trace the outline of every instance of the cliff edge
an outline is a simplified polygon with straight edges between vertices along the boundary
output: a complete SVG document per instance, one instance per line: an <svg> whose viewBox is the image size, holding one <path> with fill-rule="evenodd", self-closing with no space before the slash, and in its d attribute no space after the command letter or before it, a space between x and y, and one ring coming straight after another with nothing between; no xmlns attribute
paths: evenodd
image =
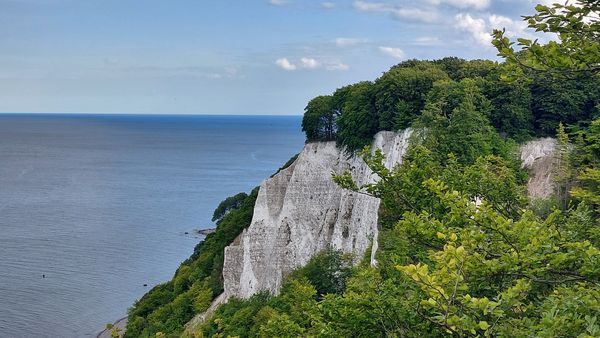
<svg viewBox="0 0 600 338"><path fill-rule="evenodd" d="M187 324L187 329L192 330L217 308L231 297L246 298L264 290L277 294L286 275L295 269L304 265L317 253L329 247L354 255L358 262L371 246L371 263L375 265L375 255L378 243L378 221L379 199L366 195L342 189L332 180L332 172L339 173L349 170L358 184L374 183L378 178L361 158L337 147L335 142L315 142L306 144L294 163L261 184L255 206L251 225L245 230L226 248L223 271L224 293L217 297L206 312L197 316ZM520 153L524 168L529 171L528 194L533 198L548 197L552 192L552 170L556 143L555 139L547 138L528 142L520 147ZM386 157L385 166L390 169L401 163L408 148L411 129L400 132L379 132L374 138L373 149L381 149Z"/></svg>
<svg viewBox="0 0 600 338"><path fill-rule="evenodd" d="M373 197L342 189L332 180L332 172L340 173L350 169L358 184L373 183L377 178L360 157L352 155L336 146L335 142L315 142L306 145L296 161L289 167L263 183L260 188L251 225L226 249L223 275L226 295L247 298L260 291L267 290L274 294L278 293L284 276L293 270L304 265L317 253L329 247L353 254L360 260L372 243L375 250L377 243L377 227L379 200ZM381 149L387 158L387 166L391 168L399 163L407 149L411 131L401 133L381 132L376 135L373 144L374 148Z"/></svg>
<svg viewBox="0 0 600 338"><path fill-rule="evenodd" d="M530 176L527 186L528 196L532 198L546 198L553 194L554 188L553 178L554 174L554 166L556 162L556 152L557 140L553 138L544 138L528 142L522 145L520 150L521 152L522 167L529 171Z"/></svg>
<svg viewBox="0 0 600 338"><path fill-rule="evenodd" d="M278 293L285 276L295 269L304 265L317 253L330 247L354 255L358 262L371 246L371 263L375 264L375 253L377 249L379 199L363 194L342 189L332 180L332 172L339 173L349 170L358 184L374 183L378 178L361 158L337 147L335 142L314 142L307 144L292 165L262 183L257 198L251 225L226 248L223 271L224 293L215 299L209 310L193 319L186 327L193 328L217 307L231 297L247 298L260 291L267 290L274 294ZM386 167L391 168L400 163L408 148L411 130L400 132L381 131L374 137L373 149L381 149L386 156Z"/></svg>

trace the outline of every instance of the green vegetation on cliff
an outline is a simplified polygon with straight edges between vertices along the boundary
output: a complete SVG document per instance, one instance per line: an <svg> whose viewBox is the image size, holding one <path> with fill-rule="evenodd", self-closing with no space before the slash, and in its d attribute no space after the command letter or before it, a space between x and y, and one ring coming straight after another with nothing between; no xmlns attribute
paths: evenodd
<svg viewBox="0 0 600 338"><path fill-rule="evenodd" d="M340 263L341 252L328 251L314 257L307 265L288 276L278 297L261 292L247 300L233 299L218 308L195 332L196 337L422 337L473 336L522 337L536 336L551 337L594 337L600 335L600 214L598 208L598 172L600 160L600 118L579 135L578 140L565 153L566 178L557 183L557 192L563 183L576 187L567 195L564 209L556 208L546 215L529 209L518 170L514 169L499 151L484 146L448 155L429 139L439 137L434 133L428 133L410 149L403 163L392 172L384 168L381 152L363 152L368 165L382 178L378 183L360 187L346 174L335 178L343 186L374 195L382 199L380 240L376 267L369 266L368 259L352 270ZM338 286L323 288L323 281L335 280L331 276L343 276L342 283L325 283Z"/></svg>
<svg viewBox="0 0 600 338"><path fill-rule="evenodd" d="M316 97L307 105L302 126L309 141L334 140L354 150L370 143L376 131L415 128L412 144L402 164L393 170L385 169L381 152L362 151L366 163L382 178L378 183L358 187L348 172L334 178L340 186L381 198L378 266L371 266L366 260L352 268L351 258L332 250L325 251L288 276L278 296L262 292L246 300L233 299L222 305L192 334L197 337L409 337L486 336L509 337L600 337L600 88L598 44L598 21L592 17L600 12L600 1L577 1L579 6L537 6L538 16L527 17L530 26L541 31L559 33L559 41L543 45L520 38L524 51L514 52L511 42L498 30L494 43L508 62L472 61L450 58L434 61L411 60L395 66L373 82L362 82L337 89L332 95ZM256 191L248 196L238 195L223 202L215 213L219 235L208 238L179 269L172 281L156 287L131 309L127 336L152 336L160 331L169 335L179 334L185 321L205 308L222 289L221 274L223 248L250 222ZM516 143L531 137L550 135L558 133L557 167L554 198L533 204L524 194L525 176L516 157Z"/></svg>
<svg viewBox="0 0 600 338"><path fill-rule="evenodd" d="M136 302L129 312L129 320L126 330L125 337L153 337L159 332L171 335L176 335L182 331L184 326L195 314L206 310L214 298L223 292L222 270L224 255L224 248L232 242L251 222L255 202L258 192L256 187L249 195L242 193L229 198L222 202L215 211L214 218L217 222L217 227L215 232L206 236L204 240L197 245L192 256L182 263L171 281L158 285Z"/></svg>
<svg viewBox="0 0 600 338"><path fill-rule="evenodd" d="M382 199L387 226L381 232L377 267L371 267L365 262L354 270L347 280L343 292L319 291L318 286L299 271L288 278L278 297L262 293L244 301L235 299L220 307L199 329L196 336L285 337L307 336L340 337L421 337L425 333L430 337L459 336L549 336L597 336L600 332L597 317L600 312L600 243L598 218L583 202L564 211L556 210L548 217L539 216L525 208L523 195L514 172L495 155L480 157L474 163L463 165L451 156L444 164L436 160L432 149L417 145L399 169L392 172L383 169L380 156L367 157L368 164L383 177L380 183L363 188ZM322 265L329 257L320 255L307 266ZM479 196L483 202L477 206L472 196Z"/></svg>
<svg viewBox="0 0 600 338"><path fill-rule="evenodd" d="M257 187L248 194L243 192L227 198L220 203L214 211L212 219L217 225L215 232L206 236L204 240L196 246L192 255L180 265L171 281L156 286L133 305L129 312L125 337L154 337L158 334L163 334L169 337L179 336L183 330L185 324L197 314L205 311L214 299L223 292L223 281L222 272L224 260L224 248L230 244L242 231L250 225L259 188ZM297 158L296 154L280 168L276 172L286 169Z"/></svg>
<svg viewBox="0 0 600 338"><path fill-rule="evenodd" d="M600 95L600 78L596 76L583 76L565 78L557 80L539 73L532 74L528 81L507 83L502 77L508 65L482 60L465 61L457 58L445 58L437 61L427 61L409 60L393 67L373 82L362 82L337 89L332 95L317 97L309 102L306 108L302 126L308 141L335 140L351 149L359 149L369 144L376 133L382 130L400 130L413 125L426 112L436 109L447 114L458 107L457 100L468 94L473 96L473 105L494 128L504 137L509 137L517 141L523 141L534 136L544 136L553 135L560 122L575 128L585 128L596 117L600 116L597 106Z"/></svg>
<svg viewBox="0 0 600 338"><path fill-rule="evenodd" d="M319 98L319 105L308 104L303 126L309 140L335 140L355 150L370 142L377 130L416 127L416 136L401 166L391 171L384 168L382 153L365 151L361 155L382 179L376 184L359 187L348 173L335 177L338 185L381 197L378 267L373 267L364 262L350 273L343 291L320 291L318 285L299 270L288 277L278 297L262 293L247 300L234 300L220 307L197 331L195 336L286 337L443 337L447 336L550 337L600 337L600 147L599 90L597 40L583 41L580 51L572 43L569 29L597 29L577 23L586 7L600 12L600 2L580 2L581 6L565 9L540 6L541 17L529 17L532 26L546 20L550 31L559 31L569 47L535 46L532 51L513 54L507 65L450 58L437 61L409 61L394 67L374 83L364 82L337 90L333 95ZM558 129L556 192L549 209L531 207L524 193L524 177L514 156L514 143L530 137L553 134ZM322 260L336 260L329 254L319 255L307 265L329 265ZM571 63L554 60L569 51L578 55L570 59L587 62ZM592 62L581 55L589 46Z"/></svg>

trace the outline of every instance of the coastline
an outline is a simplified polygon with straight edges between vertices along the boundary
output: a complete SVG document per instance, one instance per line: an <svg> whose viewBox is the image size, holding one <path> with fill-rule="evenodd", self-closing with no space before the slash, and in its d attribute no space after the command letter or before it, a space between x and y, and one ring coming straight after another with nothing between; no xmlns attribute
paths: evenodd
<svg viewBox="0 0 600 338"><path fill-rule="evenodd" d="M113 323L113 327L118 328L121 335L122 336L124 332L127 325L128 319L128 315L117 320ZM200 235L205 236L214 233L216 230L216 228L208 228L204 229L197 229L193 231ZM95 336L97 338L111 338L111 330L105 328Z"/></svg>
<svg viewBox="0 0 600 338"><path fill-rule="evenodd" d="M127 324L128 318L127 316L124 317L119 319L113 323L113 327L115 327L119 329L121 334L121 337L124 332ZM104 330L99 333L96 337L97 338L112 338L111 335L111 331L106 328Z"/></svg>

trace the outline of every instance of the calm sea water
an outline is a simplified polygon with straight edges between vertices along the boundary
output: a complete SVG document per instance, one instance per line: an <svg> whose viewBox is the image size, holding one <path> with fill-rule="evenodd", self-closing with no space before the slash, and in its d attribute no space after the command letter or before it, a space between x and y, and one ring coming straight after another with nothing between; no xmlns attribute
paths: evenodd
<svg viewBox="0 0 600 338"><path fill-rule="evenodd" d="M250 191L302 148L304 138L300 131L300 117L134 116L0 115L0 337L94 337L105 325L125 315L128 307L148 290L143 284L153 285L170 279L179 263L188 257L200 239L190 233L195 229L211 227L212 212L221 199L241 191Z"/></svg>

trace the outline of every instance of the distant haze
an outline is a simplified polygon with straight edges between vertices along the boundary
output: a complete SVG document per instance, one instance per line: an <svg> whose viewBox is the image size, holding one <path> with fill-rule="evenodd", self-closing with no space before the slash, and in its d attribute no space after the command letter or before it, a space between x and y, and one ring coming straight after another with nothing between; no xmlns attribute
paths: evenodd
<svg viewBox="0 0 600 338"><path fill-rule="evenodd" d="M505 27L510 35L529 35L519 17L531 12L536 1L519 0L331 1L271 0L236 1L96 0L0 0L0 112L156 113L201 114L271 114L300 115L310 97L330 93L337 87L362 80L372 80L393 65L408 58L438 58L450 55L466 58L495 58L495 51L489 45L491 29Z"/></svg>

